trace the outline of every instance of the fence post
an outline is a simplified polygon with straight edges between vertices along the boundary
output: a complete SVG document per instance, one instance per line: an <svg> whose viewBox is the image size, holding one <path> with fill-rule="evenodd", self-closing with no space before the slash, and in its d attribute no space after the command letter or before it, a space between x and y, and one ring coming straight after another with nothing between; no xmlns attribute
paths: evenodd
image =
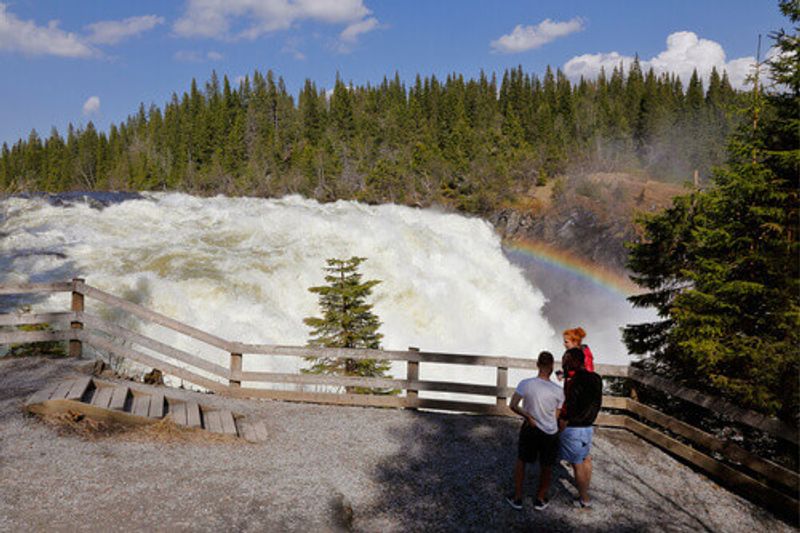
<svg viewBox="0 0 800 533"><path fill-rule="evenodd" d="M77 289L78 284L84 282L85 280L81 278L73 278L72 280L73 290L71 300L71 311L74 313L83 313L84 309L84 295L80 292ZM75 339L71 339L69 342L69 356L71 357L80 358L82 354L82 341ZM74 330L83 330L83 322L76 319L73 319L70 323L70 328Z"/></svg>
<svg viewBox="0 0 800 533"><path fill-rule="evenodd" d="M505 389L508 385L508 367L497 367L497 385L498 389ZM503 390L498 390L496 400L496 407L503 410L507 407L507 393Z"/></svg>
<svg viewBox="0 0 800 533"><path fill-rule="evenodd" d="M238 379L233 379L233 375L242 372L242 354L240 353L230 352L230 364L231 378L229 378L229 388L241 388L241 381Z"/></svg>
<svg viewBox="0 0 800 533"><path fill-rule="evenodd" d="M419 381L419 361L407 361L407 375L406 379L409 381ZM409 388L406 392L406 402L407 408L415 410L417 409L418 399L418 390ZM415 347L409 347L408 352L420 352L419 348Z"/></svg>

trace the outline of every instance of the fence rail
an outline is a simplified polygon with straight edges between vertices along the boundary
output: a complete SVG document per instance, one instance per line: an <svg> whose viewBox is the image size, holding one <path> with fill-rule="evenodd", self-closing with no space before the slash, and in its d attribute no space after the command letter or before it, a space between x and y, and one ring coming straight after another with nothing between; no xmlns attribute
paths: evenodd
<svg viewBox="0 0 800 533"><path fill-rule="evenodd" d="M0 295L29 293L72 292L71 312L12 313L0 315L0 345L55 341L69 341L71 355L80 355L84 344L152 368L215 392L232 396L346 405L457 411L507 416L514 416L506 404L515 389L507 383L509 369L536 369L536 361L524 358L428 352L413 348L406 350L364 350L240 343L221 338L88 285L80 278L71 282L0 285ZM797 473L644 404L627 397L603 396L603 407L596 424L626 429L707 472L724 483L768 507L782 513L796 513L800 478ZM625 379L701 407L796 445L798 441L797 431L785 423L630 366L598 364L595 369L602 377ZM370 359L406 362L406 379L310 374L243 370L243 362L263 360L274 356ZM84 298L89 298L134 316L147 323L156 324L227 353L229 364L224 366L84 311ZM432 364L495 368L496 379L493 385L419 379L419 365ZM484 403L418 397L421 391L474 395L485 399ZM301 390L283 390L252 386L256 384L297 385ZM388 394L352 394L353 387L382 390ZM49 324L52 329L31 331L10 328ZM325 390L302 390L308 387L344 388L345 392ZM712 455L723 456L727 462L716 460ZM52 325L68 326L54 331Z"/></svg>

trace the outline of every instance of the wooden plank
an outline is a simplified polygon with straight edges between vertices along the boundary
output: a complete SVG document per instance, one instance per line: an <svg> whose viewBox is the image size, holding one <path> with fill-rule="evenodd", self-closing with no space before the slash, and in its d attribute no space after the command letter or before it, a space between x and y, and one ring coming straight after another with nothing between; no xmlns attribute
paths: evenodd
<svg viewBox="0 0 800 533"><path fill-rule="evenodd" d="M93 419L114 424L136 425L141 426L151 424L156 420L138 417L122 411L114 411L100 408L90 404L68 400L60 399L62 400L50 400L30 406L26 409L33 414L46 415L70 413L77 413L82 414Z"/></svg>
<svg viewBox="0 0 800 533"><path fill-rule="evenodd" d="M170 411L169 416L173 422L179 425L187 426L187 419L186 402L176 402L174 403L170 402Z"/></svg>
<svg viewBox="0 0 800 533"><path fill-rule="evenodd" d="M604 395L602 398L602 407L608 409L619 409L623 410L628 408L628 399L624 397L608 396Z"/></svg>
<svg viewBox="0 0 800 533"><path fill-rule="evenodd" d="M248 422L243 419L237 420L238 429L238 433L241 438L243 438L249 442L259 442L259 435L256 431L252 423Z"/></svg>
<svg viewBox="0 0 800 533"><path fill-rule="evenodd" d="M690 425L633 400L628 400L628 410L646 419L711 451L719 453L732 461L737 462L754 472L759 474L792 490L796 490L800 484L800 476L795 472L760 457L731 442L726 442Z"/></svg>
<svg viewBox="0 0 800 533"><path fill-rule="evenodd" d="M151 398L149 395L135 394L133 401L133 405L130 412L136 416L148 417L149 413L150 403Z"/></svg>
<svg viewBox="0 0 800 533"><path fill-rule="evenodd" d="M216 433L222 433L223 431L222 424L220 419L220 415L218 411L203 410L203 425L206 430Z"/></svg>
<svg viewBox="0 0 800 533"><path fill-rule="evenodd" d="M81 401L84 395L92 384L92 377L86 376L76 379L70 391L66 394L65 399L70 400Z"/></svg>
<svg viewBox="0 0 800 533"><path fill-rule="evenodd" d="M57 400L64 399L70 391L76 380L74 379L68 379L61 382L54 391L50 399Z"/></svg>
<svg viewBox="0 0 800 533"><path fill-rule="evenodd" d="M165 398L164 394L160 392L157 392L152 395L149 408L148 417L158 419L163 418L164 414L164 408Z"/></svg>
<svg viewBox="0 0 800 533"><path fill-rule="evenodd" d="M231 412L227 410L223 410L218 412L222 428L223 433L235 436L237 433L235 423L233 416Z"/></svg>
<svg viewBox="0 0 800 533"><path fill-rule="evenodd" d="M78 337L73 330L51 331L23 331L17 330L15 331L8 331L0 332L0 345L15 344L22 344L38 342L67 341Z"/></svg>
<svg viewBox="0 0 800 533"><path fill-rule="evenodd" d="M115 387L112 393L111 399L109 403L109 409L123 411L125 409L130 392L128 387L120 385Z"/></svg>
<svg viewBox="0 0 800 533"><path fill-rule="evenodd" d="M259 421L252 424L255 431L255 434L257 441L262 442L266 441L268 438L268 434L265 426L263 422Z"/></svg>
<svg viewBox="0 0 800 533"><path fill-rule="evenodd" d="M109 406L114 388L114 387L105 386L101 386L96 389L94 397L93 396L91 404L99 408L109 408Z"/></svg>
<svg viewBox="0 0 800 533"><path fill-rule="evenodd" d="M233 379L240 378L240 381L249 382L284 383L315 385L346 386L355 386L371 388L396 389L410 389L482 395L495 397L499 394L508 394L514 390L513 388L474 384L449 382L406 380L399 379L324 375L289 373L263 372L240 372L231 374Z"/></svg>
<svg viewBox="0 0 800 533"><path fill-rule="evenodd" d="M153 311L90 286L83 283L78 283L75 288L86 296L123 310L149 322L155 323L229 352L234 352L233 343L219 337L210 334L161 314Z"/></svg>
<svg viewBox="0 0 800 533"><path fill-rule="evenodd" d="M769 417L751 410L744 409L723 399L702 393L658 376L647 374L639 369L630 368L630 377L638 382L699 406L706 408L713 412L727 416L738 422L766 432L796 444L798 443L798 433L789 425L777 419Z"/></svg>
<svg viewBox="0 0 800 533"><path fill-rule="evenodd" d="M189 401L185 404L187 423L188 427L198 428L202 427L201 421L201 417L198 403L193 401Z"/></svg>
<svg viewBox="0 0 800 533"><path fill-rule="evenodd" d="M34 325L45 324L68 324L74 317L74 313L68 312L56 312L52 313L18 313L0 314L0 326Z"/></svg>
<svg viewBox="0 0 800 533"><path fill-rule="evenodd" d="M392 395L371 395L324 393L315 393L300 391L293 391L247 388L228 389L225 394L233 397L244 398L267 398L288 401L327 404L361 406L386 407L400 408L404 406L404 398Z"/></svg>
<svg viewBox="0 0 800 533"><path fill-rule="evenodd" d="M42 402L47 400L51 397L53 393L60 384L61 383L52 383L34 393L26 402L26 406Z"/></svg>
<svg viewBox="0 0 800 533"><path fill-rule="evenodd" d="M82 318L87 326L101 331L110 335L153 350L168 357L215 374L223 378L227 378L229 374L229 369L197 356L170 346L154 339L120 326L108 322L98 317L80 312L79 318Z"/></svg>
<svg viewBox="0 0 800 533"><path fill-rule="evenodd" d="M600 412L594 424L595 426L608 427L622 428L626 427L625 422L628 417L624 415L617 415Z"/></svg>
<svg viewBox="0 0 800 533"><path fill-rule="evenodd" d="M162 361L131 348L113 343L97 335L84 331L83 338L86 343L92 346L129 359L144 365L160 369L164 374L169 374L214 391L221 392L227 390L227 387L223 384L198 375L186 369L178 367Z"/></svg>
<svg viewBox="0 0 800 533"><path fill-rule="evenodd" d="M35 283L13 284L4 284L0 285L0 295L33 293L52 292L65 292L70 291L74 288L72 282L58 282L54 283Z"/></svg>
<svg viewBox="0 0 800 533"><path fill-rule="evenodd" d="M728 487L744 495L760 504L781 514L791 516L795 519L798 507L798 500L790 497L682 443L661 433L646 425L630 418L626 418L624 427L637 435L669 452L674 454L693 464L708 473Z"/></svg>

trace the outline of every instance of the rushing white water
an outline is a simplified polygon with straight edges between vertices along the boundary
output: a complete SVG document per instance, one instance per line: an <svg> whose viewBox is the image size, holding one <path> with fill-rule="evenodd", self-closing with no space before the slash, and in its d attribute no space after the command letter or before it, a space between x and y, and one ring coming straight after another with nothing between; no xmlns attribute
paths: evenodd
<svg viewBox="0 0 800 533"><path fill-rule="evenodd" d="M401 350L413 345L429 351L533 357L544 348L560 354L560 343L542 314L544 297L506 257L490 225L478 219L393 205L371 206L342 201L326 205L294 196L276 200L219 197L207 198L157 193L96 209L84 201L60 207L41 199L12 198L0 202L3 215L1 250L3 261L2 282L62 280L80 275L90 284L227 339L248 343L305 344L309 334L302 318L319 314L316 296L306 289L323 283L325 258L368 257L362 268L365 278L383 280L374 290L374 309L383 322L384 348ZM227 354L156 326L133 325L150 335L227 366ZM421 378L494 383L494 372L488 369L454 371L423 364ZM245 357L245 369L296 370L301 363L297 358ZM64 303L55 296L36 303L37 309L64 310ZM97 313L109 313L96 305Z"/></svg>

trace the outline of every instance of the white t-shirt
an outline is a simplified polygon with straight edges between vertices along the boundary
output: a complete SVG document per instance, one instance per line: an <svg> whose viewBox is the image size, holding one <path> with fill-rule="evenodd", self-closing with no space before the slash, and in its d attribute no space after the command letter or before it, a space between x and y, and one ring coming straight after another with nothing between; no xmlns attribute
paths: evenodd
<svg viewBox="0 0 800 533"><path fill-rule="evenodd" d="M528 413L534 418L537 427L545 433L552 435L558 432L556 412L564 404L564 393L563 389L551 381L537 377L522 380L518 385L515 392L522 397L522 409Z"/></svg>

